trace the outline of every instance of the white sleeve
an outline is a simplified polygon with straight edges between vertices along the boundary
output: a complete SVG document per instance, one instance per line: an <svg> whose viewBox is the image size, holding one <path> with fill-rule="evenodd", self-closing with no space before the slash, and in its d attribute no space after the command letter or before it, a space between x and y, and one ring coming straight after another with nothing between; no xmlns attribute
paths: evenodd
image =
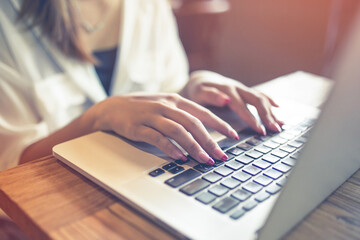
<svg viewBox="0 0 360 240"><path fill-rule="evenodd" d="M177 25L176 20L172 12L171 7L168 0L162 0L163 3L161 7L158 14L159 18L158 20L159 24L158 28L161 29L161 36L158 38L162 41L161 44L165 53L166 51L164 74L168 80L163 83L161 87L161 91L166 92L178 92L184 87L187 82L189 78L189 72L188 61L183 47L179 37Z"/></svg>
<svg viewBox="0 0 360 240"><path fill-rule="evenodd" d="M32 87L30 81L26 81L19 71L18 71L5 37L5 33L0 22L0 144L0 171L16 165L17 164L21 153L25 147L48 134L47 126L45 124L36 113L36 104L32 96Z"/></svg>

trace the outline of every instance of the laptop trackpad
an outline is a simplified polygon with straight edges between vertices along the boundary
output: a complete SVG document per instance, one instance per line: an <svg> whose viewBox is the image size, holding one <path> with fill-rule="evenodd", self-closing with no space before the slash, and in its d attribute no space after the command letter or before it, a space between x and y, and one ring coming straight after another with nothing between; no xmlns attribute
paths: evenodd
<svg viewBox="0 0 360 240"><path fill-rule="evenodd" d="M108 133L100 132L97 132L57 145L53 149L54 155L59 159L67 163L78 171L92 180L98 179L102 179L103 182L115 182L118 184L122 184L140 176L151 169L167 161L165 160L136 148L117 136Z"/></svg>

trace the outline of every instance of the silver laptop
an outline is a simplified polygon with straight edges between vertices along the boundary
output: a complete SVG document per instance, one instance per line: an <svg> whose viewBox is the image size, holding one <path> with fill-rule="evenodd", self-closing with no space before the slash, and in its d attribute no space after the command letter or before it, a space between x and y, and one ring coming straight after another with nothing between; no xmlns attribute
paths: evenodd
<svg viewBox="0 0 360 240"><path fill-rule="evenodd" d="M111 133L97 132L58 145L53 148L54 156L80 173L137 209L157 223L172 231L178 238L203 239L279 239L291 229L355 172L360 166L360 146L359 142L360 130L360 111L358 105L360 101L360 44L360 31L355 31L352 35L341 56L336 77L336 84L317 121L317 110L311 109L299 113L299 105L295 104L288 108L284 108L287 126L282 133L264 137L259 136L245 128L240 124L236 125L242 138L238 141L227 139L219 139L219 145L232 157L226 163L217 162L213 168L190 160L186 164L166 158L151 146L139 143L133 143ZM241 121L227 113L224 117L235 125ZM360 18L353 27L360 30Z"/></svg>

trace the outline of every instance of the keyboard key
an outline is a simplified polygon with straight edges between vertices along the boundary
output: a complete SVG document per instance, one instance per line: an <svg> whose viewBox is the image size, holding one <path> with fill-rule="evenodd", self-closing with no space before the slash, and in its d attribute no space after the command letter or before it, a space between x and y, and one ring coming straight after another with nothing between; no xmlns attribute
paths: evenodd
<svg viewBox="0 0 360 240"><path fill-rule="evenodd" d="M234 148L229 149L227 152L232 154L236 156L237 156L243 153L244 151L236 147L232 147Z"/></svg>
<svg viewBox="0 0 360 240"><path fill-rule="evenodd" d="M168 170L168 171L173 174L176 174L183 171L185 169L181 166L177 166L175 167Z"/></svg>
<svg viewBox="0 0 360 240"><path fill-rule="evenodd" d="M177 187L192 180L197 177L201 175L201 174L193 169L189 169L185 171L165 181L165 183L172 187L176 188Z"/></svg>
<svg viewBox="0 0 360 240"><path fill-rule="evenodd" d="M281 145L280 150L290 153L294 152L296 149L296 148L289 145L284 145L286 146L282 146Z"/></svg>
<svg viewBox="0 0 360 240"><path fill-rule="evenodd" d="M273 150L271 153L271 154L280 158L283 158L287 156L288 154L288 153L279 149L275 149L277 150Z"/></svg>
<svg viewBox="0 0 360 240"><path fill-rule="evenodd" d="M252 194L249 192L242 189L239 189L237 190L231 194L231 196L239 200L240 201L244 201L248 199Z"/></svg>
<svg viewBox="0 0 360 240"><path fill-rule="evenodd" d="M221 185L218 185L214 186L208 190L211 193L219 197L224 195L225 194L229 191L229 189Z"/></svg>
<svg viewBox="0 0 360 240"><path fill-rule="evenodd" d="M270 170L266 170L264 173L264 175L271 178L275 180L279 178L283 175L282 173L274 169L268 169Z"/></svg>
<svg viewBox="0 0 360 240"><path fill-rule="evenodd" d="M226 166L234 170L238 170L244 166L245 165L235 160L233 160L229 161L228 164L227 162L225 166Z"/></svg>
<svg viewBox="0 0 360 240"><path fill-rule="evenodd" d="M241 182L233 178L229 178L225 179L225 180L221 182L221 186L222 185L230 189L234 189L235 187L239 186Z"/></svg>
<svg viewBox="0 0 360 240"><path fill-rule="evenodd" d="M197 195L196 200L197 200L203 203L204 204L208 204L215 200L216 198L216 196L208 192L203 192L205 193L201 193L198 197Z"/></svg>
<svg viewBox="0 0 360 240"><path fill-rule="evenodd" d="M175 160L175 163L179 165L182 165L188 163L190 160L190 158L186 158L188 159L185 161L178 159L180 160Z"/></svg>
<svg viewBox="0 0 360 240"><path fill-rule="evenodd" d="M272 179L268 177L263 175L260 175L256 177L256 179L255 177L253 181L263 186L266 186L270 184L270 182L271 184L273 180Z"/></svg>
<svg viewBox="0 0 360 240"><path fill-rule="evenodd" d="M276 183L278 186L283 187L285 185L286 181L287 180L285 176L283 176L283 177L279 179Z"/></svg>
<svg viewBox="0 0 360 240"><path fill-rule="evenodd" d="M279 161L280 159L280 158L270 154L268 155L266 155L262 157L262 160L264 160L268 162L273 164Z"/></svg>
<svg viewBox="0 0 360 240"><path fill-rule="evenodd" d="M274 149L280 146L280 144L278 143L276 143L272 141L268 141L264 143L264 146Z"/></svg>
<svg viewBox="0 0 360 240"><path fill-rule="evenodd" d="M264 191L263 191L259 193L255 196L255 200L259 202L263 202L264 201L270 197L270 194Z"/></svg>
<svg viewBox="0 0 360 240"><path fill-rule="evenodd" d="M262 141L258 139L257 139L254 137L251 138L245 142L248 144L254 146L256 146L262 143Z"/></svg>
<svg viewBox="0 0 360 240"><path fill-rule="evenodd" d="M255 200L251 199L249 201L244 204L243 208L245 211L249 211L257 206L257 204L258 204Z"/></svg>
<svg viewBox="0 0 360 240"><path fill-rule="evenodd" d="M250 182L246 183L243 187L243 189L244 189L254 194L260 191L263 187L261 185L254 182Z"/></svg>
<svg viewBox="0 0 360 240"><path fill-rule="evenodd" d="M225 161L218 160L214 160L214 164L213 167L217 167L225 163L223 162Z"/></svg>
<svg viewBox="0 0 360 240"><path fill-rule="evenodd" d="M274 166L273 165L273 169L275 169L283 173L287 173L291 168L290 166L280 163L278 164Z"/></svg>
<svg viewBox="0 0 360 240"><path fill-rule="evenodd" d="M296 141L292 141L288 143L288 145L293 147L298 148L302 146L303 144L303 143Z"/></svg>
<svg viewBox="0 0 360 240"><path fill-rule="evenodd" d="M157 169L156 169L150 172L149 175L153 177L156 177L166 172L162 169L160 168L159 168Z"/></svg>
<svg viewBox="0 0 360 240"><path fill-rule="evenodd" d="M248 181L251 177L251 175L244 172L238 172L234 174L233 173L232 177L242 182L244 182Z"/></svg>
<svg viewBox="0 0 360 240"><path fill-rule="evenodd" d="M245 166L242 170L242 171L251 175L254 176L260 173L261 171L261 169L251 165L247 165L249 166Z"/></svg>
<svg viewBox="0 0 360 240"><path fill-rule="evenodd" d="M196 165L194 168L199 171L203 173L205 173L213 169L213 167L203 163L199 163L201 164Z"/></svg>
<svg viewBox="0 0 360 240"><path fill-rule="evenodd" d="M264 155L262 153L255 150L251 150L247 152L246 153L245 155L253 158L256 159L260 158L260 157Z"/></svg>
<svg viewBox="0 0 360 240"><path fill-rule="evenodd" d="M222 180L222 176L216 173L212 172L213 173L208 173L207 175L203 176L203 180L204 179L209 182L212 183L214 183L220 180L221 178Z"/></svg>
<svg viewBox="0 0 360 240"><path fill-rule="evenodd" d="M226 153L227 157L228 155L228 160L227 158L226 162L232 160L230 159L234 159L236 156L230 153Z"/></svg>
<svg viewBox="0 0 360 240"><path fill-rule="evenodd" d="M263 160L258 160L254 161L253 165L259 168L264 170L265 169L266 169L271 166L271 164Z"/></svg>
<svg viewBox="0 0 360 240"><path fill-rule="evenodd" d="M271 141L279 144L283 144L287 142L288 140L283 138L279 136L275 136L277 137L273 137L271 140Z"/></svg>
<svg viewBox="0 0 360 240"><path fill-rule="evenodd" d="M266 192L267 192L273 195L274 194L275 194L281 190L281 187L274 183L270 185L266 188Z"/></svg>
<svg viewBox="0 0 360 240"><path fill-rule="evenodd" d="M295 166L296 162L295 159L288 157L286 158L283 160L282 159L282 163L283 163L289 166Z"/></svg>
<svg viewBox="0 0 360 240"><path fill-rule="evenodd" d="M300 152L298 151L294 153L290 156L290 157L294 159L298 159L298 158L300 154Z"/></svg>
<svg viewBox="0 0 360 240"><path fill-rule="evenodd" d="M306 143L307 139L304 137L297 137L299 138L295 139L295 141L302 143Z"/></svg>
<svg viewBox="0 0 360 240"><path fill-rule="evenodd" d="M180 191L190 196L193 195L198 192L204 189L210 185L210 183L202 179L198 179L194 181L180 189Z"/></svg>
<svg viewBox="0 0 360 240"><path fill-rule="evenodd" d="M230 216L232 219L236 220L243 216L245 213L246 212L242 209L238 209L234 211Z"/></svg>
<svg viewBox="0 0 360 240"><path fill-rule="evenodd" d="M265 141L271 138L271 136L265 135L267 136L262 135L258 135L254 137L262 141Z"/></svg>
<svg viewBox="0 0 360 240"><path fill-rule="evenodd" d="M255 150L264 154L268 153L273 149L268 147L267 147L263 145L256 147Z"/></svg>
<svg viewBox="0 0 360 240"><path fill-rule="evenodd" d="M233 146L239 142L239 140L234 139L230 138L226 138L221 140L218 142L219 147L223 150L227 149Z"/></svg>
<svg viewBox="0 0 360 240"><path fill-rule="evenodd" d="M217 168L214 172L224 177L230 175L233 171L233 170L225 166L224 166Z"/></svg>
<svg viewBox="0 0 360 240"><path fill-rule="evenodd" d="M246 165L254 161L254 159L250 157L243 155L242 156L236 157L235 160L245 165Z"/></svg>
<svg viewBox="0 0 360 240"><path fill-rule="evenodd" d="M175 167L177 167L177 166L174 162L170 162L172 163L169 163L163 166L162 168L165 170L169 171L171 169Z"/></svg>
<svg viewBox="0 0 360 240"><path fill-rule="evenodd" d="M290 132L285 131L287 132L283 132L279 134L280 137L287 140L291 140L297 136L293 134L289 131Z"/></svg>
<svg viewBox="0 0 360 240"><path fill-rule="evenodd" d="M213 206L213 208L222 213L226 213L227 212L231 209L237 206L237 205L241 202L231 197L225 197L225 198L221 200Z"/></svg>
<svg viewBox="0 0 360 240"><path fill-rule="evenodd" d="M251 149L252 147L252 146L246 143L241 143L237 145L237 148L239 148L245 151L247 151Z"/></svg>

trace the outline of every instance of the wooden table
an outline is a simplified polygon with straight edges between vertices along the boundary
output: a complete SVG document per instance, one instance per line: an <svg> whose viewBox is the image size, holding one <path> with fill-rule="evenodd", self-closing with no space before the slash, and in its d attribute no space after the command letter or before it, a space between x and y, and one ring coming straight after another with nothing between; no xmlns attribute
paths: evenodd
<svg viewBox="0 0 360 240"><path fill-rule="evenodd" d="M168 232L153 223L140 213L80 175L51 156L50 156L4 171L0 173L0 206L18 225L30 238L35 239L164 239L175 239ZM358 171L294 229L284 239L360 239L360 171Z"/></svg>

